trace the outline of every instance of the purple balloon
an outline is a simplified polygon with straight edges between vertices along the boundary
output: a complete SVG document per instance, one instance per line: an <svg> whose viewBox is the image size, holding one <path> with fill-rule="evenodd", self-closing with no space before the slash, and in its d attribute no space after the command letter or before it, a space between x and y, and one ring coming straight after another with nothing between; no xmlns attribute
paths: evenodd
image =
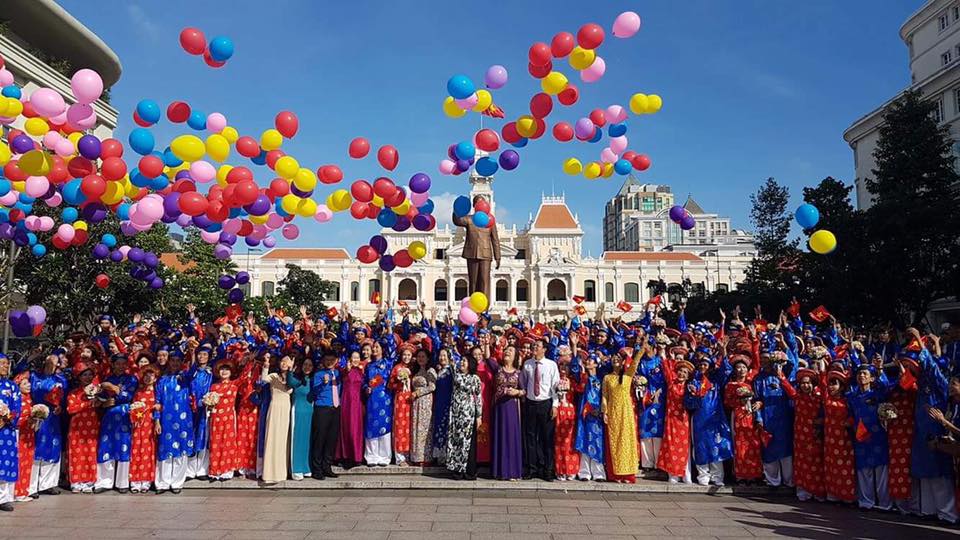
<svg viewBox="0 0 960 540"><path fill-rule="evenodd" d="M430 229L431 221L427 215L423 214L418 214L412 219L412 224L415 229L421 231L427 231Z"/></svg>
<svg viewBox="0 0 960 540"><path fill-rule="evenodd" d="M163 206L165 214L172 216L178 216L181 212L179 208L179 200L182 194L178 192L170 192L164 199Z"/></svg>
<svg viewBox="0 0 960 540"><path fill-rule="evenodd" d="M175 176L175 180L185 179L184 178L192 180L192 179L188 170L181 170L177 172Z"/></svg>
<svg viewBox="0 0 960 540"><path fill-rule="evenodd" d="M32 329L29 317L24 311L10 311L9 318L11 329L16 337L29 337L32 333Z"/></svg>
<svg viewBox="0 0 960 540"><path fill-rule="evenodd" d="M462 159L458 159L455 164L456 168L459 172L464 172L468 170L471 164L470 161Z"/></svg>
<svg viewBox="0 0 960 540"><path fill-rule="evenodd" d="M180 216L179 215L175 216L169 215L165 213L164 214L161 218L161 222L168 224L175 223Z"/></svg>
<svg viewBox="0 0 960 540"><path fill-rule="evenodd" d="M456 161L458 158L455 151L457 144L453 144L448 147L448 155L449 159Z"/></svg>
<svg viewBox="0 0 960 540"><path fill-rule="evenodd" d="M228 302L235 304L242 302L244 298L244 294L242 289L236 288L232 289L228 292Z"/></svg>
<svg viewBox="0 0 960 540"><path fill-rule="evenodd" d="M134 247L129 250L127 255L128 259L132 262L138 263L142 261L144 257L145 253L142 249L137 247Z"/></svg>
<svg viewBox="0 0 960 540"><path fill-rule="evenodd" d="M243 285L248 283L250 279L249 273L245 271L241 271L236 274L235 278L236 284Z"/></svg>
<svg viewBox="0 0 960 540"><path fill-rule="evenodd" d="M92 253L94 258L99 259L105 259L110 255L110 251L108 247L101 243L99 243L94 246Z"/></svg>
<svg viewBox="0 0 960 540"><path fill-rule="evenodd" d="M484 76L484 82L486 87L492 89L498 89L504 86L508 80L508 74L506 68L500 65L494 65L489 67Z"/></svg>
<svg viewBox="0 0 960 540"><path fill-rule="evenodd" d="M388 254L383 254L379 261L379 265L381 269L386 272L392 271L396 266L393 260L393 256Z"/></svg>
<svg viewBox="0 0 960 540"><path fill-rule="evenodd" d="M410 190L414 193L425 193L431 188L431 180L429 176L421 172L413 175L408 183Z"/></svg>
<svg viewBox="0 0 960 540"><path fill-rule="evenodd" d="M111 261L116 262L121 262L123 259L123 255L119 250L115 250L110 253L110 257Z"/></svg>
<svg viewBox="0 0 960 540"><path fill-rule="evenodd" d="M21 134L13 139L10 143L11 149L18 154L23 154L34 149L34 141L28 136Z"/></svg>
<svg viewBox="0 0 960 540"><path fill-rule="evenodd" d="M224 260L229 259L232 253L232 249L228 245L218 243L214 248L214 254L216 258L220 260Z"/></svg>
<svg viewBox="0 0 960 540"><path fill-rule="evenodd" d="M141 273L141 279L146 282L150 282L157 277L157 273L147 268L143 267Z"/></svg>
<svg viewBox="0 0 960 540"><path fill-rule="evenodd" d="M304 191L299 189L292 183L289 185L290 193L297 196L297 197L304 198L308 197L312 194L313 190Z"/></svg>
<svg viewBox="0 0 960 540"><path fill-rule="evenodd" d="M394 231L400 232L404 231L410 228L411 224L410 219L405 216L399 216L397 220L392 227Z"/></svg>
<svg viewBox="0 0 960 540"><path fill-rule="evenodd" d="M680 222L679 224L682 230L690 230L694 228L696 224L695 219L691 216L688 213Z"/></svg>
<svg viewBox="0 0 960 540"><path fill-rule="evenodd" d="M81 216L87 221L91 223L98 223L104 220L107 216L107 207L101 203L96 202L85 205L81 210Z"/></svg>
<svg viewBox="0 0 960 540"><path fill-rule="evenodd" d="M151 252L146 252L143 259L143 264L149 268L156 268L159 263L159 259L157 255Z"/></svg>
<svg viewBox="0 0 960 540"><path fill-rule="evenodd" d="M218 279L218 286L223 289L226 290L233 288L236 283L236 281L232 276L228 275L221 275Z"/></svg>
<svg viewBox="0 0 960 540"><path fill-rule="evenodd" d="M520 159L519 153L514 150L506 150L499 155L499 166L506 170L513 170L519 165Z"/></svg>
<svg viewBox="0 0 960 540"><path fill-rule="evenodd" d="M126 236L134 236L138 231L134 228L130 222L121 222L120 227L121 233Z"/></svg>
<svg viewBox="0 0 960 540"><path fill-rule="evenodd" d="M669 218L675 223L680 223L687 214L687 211L683 207L678 205L675 205L670 208L669 213Z"/></svg>
<svg viewBox="0 0 960 540"><path fill-rule="evenodd" d="M95 159L99 158L101 150L101 142L96 136L88 134L81 136L77 143L77 150L80 155L88 159Z"/></svg>
<svg viewBox="0 0 960 540"><path fill-rule="evenodd" d="M41 306L37 305L29 306L26 312L32 326L40 325L44 323L47 315L45 309Z"/></svg>
<svg viewBox="0 0 960 540"><path fill-rule="evenodd" d="M369 244L377 253L383 255L386 251L388 246L387 241L382 235L376 235L370 238Z"/></svg>
<svg viewBox="0 0 960 540"><path fill-rule="evenodd" d="M259 245L260 241L256 238L252 236L247 236L244 240L247 246L251 247L255 247Z"/></svg>
<svg viewBox="0 0 960 540"><path fill-rule="evenodd" d="M151 289L161 289L164 285L164 281L161 277L156 277L151 280L151 281L149 285Z"/></svg>
<svg viewBox="0 0 960 540"><path fill-rule="evenodd" d="M12 238L13 228L9 223L0 223L0 238L8 239Z"/></svg>
<svg viewBox="0 0 960 540"><path fill-rule="evenodd" d="M228 245L233 246L237 240L237 236L234 234L225 232L221 232L219 237L219 241Z"/></svg>
<svg viewBox="0 0 960 540"><path fill-rule="evenodd" d="M590 139L594 134L596 127L592 121L588 118L584 117L577 120L574 127L575 135L581 139Z"/></svg>
<svg viewBox="0 0 960 540"><path fill-rule="evenodd" d="M265 215L271 210L272 206L269 198L264 194L260 194L254 202L244 208L250 215L259 216Z"/></svg>
<svg viewBox="0 0 960 540"><path fill-rule="evenodd" d="M181 227L185 227L189 226L192 222L191 216L184 214L182 214L176 218L175 222Z"/></svg>
<svg viewBox="0 0 960 540"><path fill-rule="evenodd" d="M205 215L201 214L193 217L193 224L198 227L202 229L206 229L210 227L214 222Z"/></svg>
<svg viewBox="0 0 960 540"><path fill-rule="evenodd" d="M275 247L276 243L276 239L275 238L271 236L266 236L262 241L262 245L267 248L271 248Z"/></svg>

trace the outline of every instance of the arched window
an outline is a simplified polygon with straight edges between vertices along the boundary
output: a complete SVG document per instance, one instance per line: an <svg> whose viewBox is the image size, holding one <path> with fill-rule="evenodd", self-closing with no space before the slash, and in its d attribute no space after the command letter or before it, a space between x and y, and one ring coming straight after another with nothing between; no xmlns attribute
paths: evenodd
<svg viewBox="0 0 960 540"><path fill-rule="evenodd" d="M405 278L400 281L398 288L398 300L416 300L418 296L417 291L417 284L413 279Z"/></svg>
<svg viewBox="0 0 960 540"><path fill-rule="evenodd" d="M444 302L448 301L448 288L447 283L445 279L439 279L435 282L434 291L434 302Z"/></svg>
<svg viewBox="0 0 960 540"><path fill-rule="evenodd" d="M593 280L584 280L584 295L585 301L590 302L596 302L596 282Z"/></svg>
<svg viewBox="0 0 960 540"><path fill-rule="evenodd" d="M728 284L724 283L718 283L716 287L717 292L725 292L723 293L729 292L729 288Z"/></svg>
<svg viewBox="0 0 960 540"><path fill-rule="evenodd" d="M340 282L328 282L330 285L330 289L328 293L322 295L321 300L331 302L340 302Z"/></svg>
<svg viewBox="0 0 960 540"><path fill-rule="evenodd" d="M359 301L359 282L353 281L350 285L350 301L355 302Z"/></svg>
<svg viewBox="0 0 960 540"><path fill-rule="evenodd" d="M516 287L516 293L515 300L517 303L522 302L529 302L529 290L528 281L522 279L517 282Z"/></svg>
<svg viewBox="0 0 960 540"><path fill-rule="evenodd" d="M505 302L509 301L509 284L506 279L501 279L496 282L495 293L495 300L499 302Z"/></svg>
<svg viewBox="0 0 960 540"><path fill-rule="evenodd" d="M567 299L566 289L566 285L561 279L551 279L547 285L547 301L562 301Z"/></svg>
<svg viewBox="0 0 960 540"><path fill-rule="evenodd" d="M668 296L668 301L672 303L679 302L682 300L682 295L681 293L683 290L682 286L678 283L669 283L667 288Z"/></svg>
<svg viewBox="0 0 960 540"><path fill-rule="evenodd" d="M631 282L624 285L624 300L627 302L640 302L639 284Z"/></svg>
<svg viewBox="0 0 960 540"><path fill-rule="evenodd" d="M261 296L266 297L270 297L274 296L275 292L275 283L272 281L264 281L261 285Z"/></svg>
<svg viewBox="0 0 960 540"><path fill-rule="evenodd" d="M614 284L611 282L607 282L605 285L605 302L614 302L615 292Z"/></svg>
<svg viewBox="0 0 960 540"><path fill-rule="evenodd" d="M372 300L375 293L381 293L381 283L379 279L370 279L368 282L368 299Z"/></svg>
<svg viewBox="0 0 960 540"><path fill-rule="evenodd" d="M458 279L455 283L455 299L458 301L467 296L468 292L468 288L467 281L463 279Z"/></svg>

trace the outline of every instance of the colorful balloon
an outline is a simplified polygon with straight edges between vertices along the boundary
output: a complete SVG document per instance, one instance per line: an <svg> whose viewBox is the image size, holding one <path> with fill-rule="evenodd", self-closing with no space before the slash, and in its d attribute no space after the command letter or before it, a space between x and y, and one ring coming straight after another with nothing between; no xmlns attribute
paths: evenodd
<svg viewBox="0 0 960 540"><path fill-rule="evenodd" d="M627 38L631 37L637 33L641 26L641 19L639 15L632 11L625 11L617 16L613 23L612 30L613 35L618 38Z"/></svg>
<svg viewBox="0 0 960 540"><path fill-rule="evenodd" d="M394 170L398 164L399 160L399 154L396 148L391 145L386 145L378 148L377 158L381 166L390 171Z"/></svg>
<svg viewBox="0 0 960 540"><path fill-rule="evenodd" d="M349 144L348 151L349 156L354 159L361 159L368 155L370 148L370 142L365 138L361 137L353 138Z"/></svg>
<svg viewBox="0 0 960 540"><path fill-rule="evenodd" d="M813 229L819 221L820 216L819 211L813 204L802 204L795 212L795 217L798 224L804 229Z"/></svg>
<svg viewBox="0 0 960 540"><path fill-rule="evenodd" d="M577 44L584 49L595 49L603 42L605 35L602 27L594 23L589 23L584 25L578 30L577 37Z"/></svg>
<svg viewBox="0 0 960 540"><path fill-rule="evenodd" d="M488 68L484 77L484 82L486 87L492 89L498 89L503 87L508 81L508 73L505 67L498 65L493 65Z"/></svg>
<svg viewBox="0 0 960 540"><path fill-rule="evenodd" d="M275 128L282 136L288 139L293 138L296 134L299 128L299 121L297 116L291 111L279 111L275 117Z"/></svg>
<svg viewBox="0 0 960 540"><path fill-rule="evenodd" d="M459 74L451 77L447 83L447 91L449 95L455 99L464 99L474 94L476 90L475 86L472 80L465 75Z"/></svg>
<svg viewBox="0 0 960 540"><path fill-rule="evenodd" d="M202 31L196 28L191 27L187 27L180 32L179 41L182 48L189 54L198 56L203 54L206 49L206 39Z"/></svg>

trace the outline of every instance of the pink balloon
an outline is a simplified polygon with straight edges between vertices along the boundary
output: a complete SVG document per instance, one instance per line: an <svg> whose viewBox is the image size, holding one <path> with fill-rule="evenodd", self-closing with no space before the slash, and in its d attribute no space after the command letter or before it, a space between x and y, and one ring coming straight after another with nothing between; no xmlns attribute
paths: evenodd
<svg viewBox="0 0 960 540"><path fill-rule="evenodd" d="M67 118L66 111L65 109L62 113L56 116L49 119L51 123L61 125L67 123Z"/></svg>
<svg viewBox="0 0 960 540"><path fill-rule="evenodd" d="M631 37L637 33L641 26L641 18L637 13L630 11L626 11L617 16L613 24L613 35L618 38L627 38Z"/></svg>
<svg viewBox="0 0 960 540"><path fill-rule="evenodd" d="M52 130L44 134L42 141L43 145L48 149L54 150L57 143L64 138L56 131Z"/></svg>
<svg viewBox="0 0 960 540"><path fill-rule="evenodd" d="M466 325L473 325L477 323L478 319L478 314L468 307L462 307L459 313L459 317L460 322Z"/></svg>
<svg viewBox="0 0 960 540"><path fill-rule="evenodd" d="M606 109L605 113L605 117L609 123L614 123L614 124L623 122L627 117L627 113L625 108L619 105L611 105Z"/></svg>
<svg viewBox="0 0 960 540"><path fill-rule="evenodd" d="M605 148L601 151L600 158L603 163L614 163L618 158L617 154L609 148Z"/></svg>
<svg viewBox="0 0 960 540"><path fill-rule="evenodd" d="M69 139L65 138L61 138L56 144L54 150L57 155L61 157L68 157L74 154L76 150L74 145Z"/></svg>
<svg viewBox="0 0 960 540"><path fill-rule="evenodd" d="M77 103L70 106L67 110L67 121L74 126L83 129L88 129L94 126L96 121L96 115L91 105L84 103Z"/></svg>
<svg viewBox="0 0 960 540"><path fill-rule="evenodd" d="M289 223L282 228L282 234L286 239L291 240L296 239L299 235L299 229L297 225Z"/></svg>
<svg viewBox="0 0 960 540"><path fill-rule="evenodd" d="M193 180L199 183L208 183L216 177L216 169L212 164L201 160L191 163L189 170L190 176Z"/></svg>
<svg viewBox="0 0 960 540"><path fill-rule="evenodd" d="M418 207L423 206L429 198L429 192L419 193L414 193L416 192L410 194L410 200L414 207Z"/></svg>
<svg viewBox="0 0 960 540"><path fill-rule="evenodd" d="M591 83L598 81L602 77L605 72L605 61L598 55L592 65L586 69L580 71L581 78L584 82Z"/></svg>
<svg viewBox="0 0 960 540"><path fill-rule="evenodd" d="M316 221L320 223L324 223L330 221L333 216L333 212L324 204L319 204L315 213L314 217Z"/></svg>
<svg viewBox="0 0 960 540"><path fill-rule="evenodd" d="M48 88L39 88L32 93L30 97L30 102L38 115L47 118L52 118L64 112L67 106L62 96L57 92Z"/></svg>
<svg viewBox="0 0 960 540"><path fill-rule="evenodd" d="M19 194L14 190L12 190L0 197L0 205L10 207L14 205L18 200Z"/></svg>
<svg viewBox="0 0 960 540"><path fill-rule="evenodd" d="M137 203L140 207L140 214L147 219L143 222L140 224L151 224L161 219L164 213L162 198L148 196Z"/></svg>
<svg viewBox="0 0 960 540"><path fill-rule="evenodd" d="M211 232L204 230L200 230L201 239L208 244L214 244L218 242L220 234L219 232Z"/></svg>
<svg viewBox="0 0 960 540"><path fill-rule="evenodd" d="M446 159L440 160L439 170L442 174L447 175L452 174L456 167L456 164L452 160Z"/></svg>
<svg viewBox="0 0 960 540"><path fill-rule="evenodd" d="M71 79L71 87L74 95L80 104L89 104L98 99L101 95L103 91L103 82L98 72L85 68L76 72Z"/></svg>
<svg viewBox="0 0 960 540"><path fill-rule="evenodd" d="M478 97L476 93L471 94L473 95L463 99L456 99L455 102L457 106L464 110L469 110L476 106L478 102Z"/></svg>
<svg viewBox="0 0 960 540"><path fill-rule="evenodd" d="M612 137L610 140L609 146L612 151L618 155L623 153L626 149L628 145L628 138L624 135L616 137Z"/></svg>
<svg viewBox="0 0 960 540"><path fill-rule="evenodd" d="M219 133L227 126L227 120L223 114L215 112L208 115L206 121L206 126L207 130L213 133Z"/></svg>
<svg viewBox="0 0 960 540"><path fill-rule="evenodd" d="M461 300L461 308L468 308L469 310L470 302L470 297L468 296Z"/></svg>
<svg viewBox="0 0 960 540"><path fill-rule="evenodd" d="M263 246L267 248L271 248L275 247L276 243L276 239L271 236L269 236L264 238L262 242Z"/></svg>
<svg viewBox="0 0 960 540"><path fill-rule="evenodd" d="M44 200L48 207L56 207L60 205L63 201L61 193L55 193L51 196ZM51 227L52 229L52 224Z"/></svg>
<svg viewBox="0 0 960 540"><path fill-rule="evenodd" d="M125 258L131 248L127 245L123 245L118 248L118 250Z"/></svg>
<svg viewBox="0 0 960 540"><path fill-rule="evenodd" d="M39 218L39 223L40 221L39 227L41 231L50 231L54 227L55 223L52 217L48 216L43 216Z"/></svg>
<svg viewBox="0 0 960 540"><path fill-rule="evenodd" d="M268 217L266 223L267 227L273 230L280 228L284 223L284 219L280 215L276 213L271 213Z"/></svg>
<svg viewBox="0 0 960 540"><path fill-rule="evenodd" d="M5 68L0 68L0 86L8 86L14 84L14 77L12 73Z"/></svg>
<svg viewBox="0 0 960 540"><path fill-rule="evenodd" d="M39 218L33 215L29 215L24 219L24 223L26 227L29 231L35 231L38 227L39 223L38 222Z"/></svg>
<svg viewBox="0 0 960 540"><path fill-rule="evenodd" d="M64 223L58 227L57 234L64 242L68 242L72 241L75 236L75 230L73 226L69 224Z"/></svg>
<svg viewBox="0 0 960 540"><path fill-rule="evenodd" d="M241 229L242 225L242 220L238 219L228 219L223 223L222 227L222 231L231 234L235 234Z"/></svg>
<svg viewBox="0 0 960 540"><path fill-rule="evenodd" d="M50 186L48 179L46 177L38 176L29 176L25 182L25 192L29 197L38 198L46 194Z"/></svg>

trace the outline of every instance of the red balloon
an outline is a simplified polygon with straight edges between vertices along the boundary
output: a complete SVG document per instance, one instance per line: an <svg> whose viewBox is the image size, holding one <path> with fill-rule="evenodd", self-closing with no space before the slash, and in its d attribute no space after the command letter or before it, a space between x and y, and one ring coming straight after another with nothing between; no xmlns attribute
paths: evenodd
<svg viewBox="0 0 960 540"><path fill-rule="evenodd" d="M282 157L286 155L282 150L277 149L271 150L266 153L266 163L269 168L273 170L277 161Z"/></svg>
<svg viewBox="0 0 960 540"><path fill-rule="evenodd" d="M167 109L167 117L169 121L176 123L181 123L186 122L190 115L191 109L187 103L182 101L175 101L170 103Z"/></svg>
<svg viewBox="0 0 960 540"><path fill-rule="evenodd" d="M395 169L399 161L399 155L397 149L391 145L386 145L379 148L377 156L379 164L386 169L391 171Z"/></svg>
<svg viewBox="0 0 960 540"><path fill-rule="evenodd" d="M121 142L114 138L106 138L101 143L101 149L100 156L102 160L109 157L122 157L123 153L123 146Z"/></svg>
<svg viewBox="0 0 960 540"><path fill-rule="evenodd" d="M243 181L236 184L236 188L234 192L234 197L244 206L251 204L256 201L260 193L259 188L255 182L251 181Z"/></svg>
<svg viewBox="0 0 960 540"><path fill-rule="evenodd" d="M31 101L26 101L22 103L23 107L21 113L24 117L29 118L37 117L38 115L32 105Z"/></svg>
<svg viewBox="0 0 960 540"><path fill-rule="evenodd" d="M393 195L398 189L390 178L380 177L374 182L373 189L375 194L383 199L385 199Z"/></svg>
<svg viewBox="0 0 960 540"><path fill-rule="evenodd" d="M60 237L55 235L52 240L52 243L54 247L60 250L63 250L69 247L70 244L63 241Z"/></svg>
<svg viewBox="0 0 960 540"><path fill-rule="evenodd" d="M402 268L410 267L413 263L413 259L405 248L394 253L393 260L396 266Z"/></svg>
<svg viewBox="0 0 960 540"><path fill-rule="evenodd" d="M107 181L115 181L120 179L127 173L127 167L125 162L121 158L115 157L110 157L103 160L101 164L101 174Z"/></svg>
<svg viewBox="0 0 960 540"><path fill-rule="evenodd" d="M242 182L254 182L254 176L251 170L243 166L239 166L231 169L227 174L225 179L226 179L227 184L236 184Z"/></svg>
<svg viewBox="0 0 960 540"><path fill-rule="evenodd" d="M82 193L91 199L98 199L105 193L107 186L103 178L95 174L90 174L82 178L80 188Z"/></svg>
<svg viewBox="0 0 960 540"><path fill-rule="evenodd" d="M29 176L19 168L17 160L10 160L4 166L4 176L11 181L25 181ZM71 162L81 159L81 157L77 155ZM77 175L73 176L77 178Z"/></svg>
<svg viewBox="0 0 960 540"><path fill-rule="evenodd" d="M297 116L291 111L280 111L275 118L275 127L284 137L289 139L294 137L298 130L299 126L299 121Z"/></svg>
<svg viewBox="0 0 960 540"><path fill-rule="evenodd" d="M373 195L373 187L365 180L360 179L353 182L351 186L351 194L355 201L366 203L372 201Z"/></svg>
<svg viewBox="0 0 960 540"><path fill-rule="evenodd" d="M594 49L599 46L603 41L605 36L603 28L597 24L593 23L584 24L578 31L577 36L577 44L584 49Z"/></svg>
<svg viewBox="0 0 960 540"><path fill-rule="evenodd" d="M366 217L367 213L367 203L356 200L351 204L350 210L351 216L356 219L362 219Z"/></svg>
<svg viewBox="0 0 960 540"><path fill-rule="evenodd" d="M562 105L567 106L575 104L579 98L579 90L574 84L569 84L566 88L558 94L558 100Z"/></svg>
<svg viewBox="0 0 960 540"><path fill-rule="evenodd" d="M205 37L202 31L193 27L187 27L180 32L179 41L182 48L188 53L192 55L199 55L203 54L207 46Z"/></svg>
<svg viewBox="0 0 960 540"><path fill-rule="evenodd" d="M394 193L387 197L384 197L384 205L391 208L401 205L406 199L406 194L404 190L398 187L394 192Z"/></svg>
<svg viewBox="0 0 960 540"><path fill-rule="evenodd" d="M101 273L96 276L94 281L96 286L101 289L103 289L109 286L111 281L110 277L106 274Z"/></svg>
<svg viewBox="0 0 960 540"><path fill-rule="evenodd" d="M171 192L184 193L192 191L196 191L196 184L192 181L186 178L182 178L179 180L175 181L172 187Z"/></svg>
<svg viewBox="0 0 960 540"><path fill-rule="evenodd" d="M223 189L222 202L232 207L238 207L239 204L235 197L236 184L229 184ZM220 202L220 201L209 199L211 206ZM210 211L208 208L208 212Z"/></svg>
<svg viewBox="0 0 960 540"><path fill-rule="evenodd" d="M51 183L58 184L65 182L69 177L67 165L60 156L53 156L53 163L50 170L46 176Z"/></svg>
<svg viewBox="0 0 960 540"><path fill-rule="evenodd" d="M343 171L336 165L330 165L324 165L318 168L317 175L320 181L325 184L334 184L343 180Z"/></svg>
<svg viewBox="0 0 960 540"><path fill-rule="evenodd" d="M189 192L182 194L178 201L178 205L181 211L182 212L190 216L197 216L203 214L207 209L209 205L209 201L201 194L197 192Z"/></svg>
<svg viewBox="0 0 960 540"><path fill-rule="evenodd" d="M574 129L572 125L567 122L559 122L553 126L553 135L556 140L560 142L567 142L573 139L574 135Z"/></svg>
<svg viewBox="0 0 960 540"><path fill-rule="evenodd" d="M360 137L356 137L349 143L348 153L351 158L358 159L364 158L370 152L370 143L366 138Z"/></svg>
<svg viewBox="0 0 960 540"><path fill-rule="evenodd" d="M495 131L489 128L485 128L480 130L476 133L474 138L476 146L480 149L489 152L495 152L499 147L499 137Z"/></svg>
<svg viewBox="0 0 960 540"><path fill-rule="evenodd" d="M379 255L375 249L368 245L363 245L358 248L356 258L361 262L365 264L370 264L378 259Z"/></svg>
<svg viewBox="0 0 960 540"><path fill-rule="evenodd" d="M528 54L529 64L536 66L545 66L551 62L552 55L550 47L546 44L541 42L535 42L530 48Z"/></svg>
<svg viewBox="0 0 960 540"><path fill-rule="evenodd" d="M269 187L269 191L276 197L281 197L289 193L290 189L289 183L285 180L281 178L276 178L271 181Z"/></svg>
<svg viewBox="0 0 960 540"><path fill-rule="evenodd" d="M634 168L641 171L647 170L651 165L652 161L647 155L643 154L637 154L631 162Z"/></svg>
<svg viewBox="0 0 960 540"><path fill-rule="evenodd" d="M474 205L474 210L478 212L484 212L490 214L490 206L488 201L480 197Z"/></svg>
<svg viewBox="0 0 960 540"><path fill-rule="evenodd" d="M230 207L219 201L213 201L209 203L206 212L206 217L212 221L217 222L223 222L229 217Z"/></svg>
<svg viewBox="0 0 960 540"><path fill-rule="evenodd" d="M148 155L141 158L138 163L139 172L144 176L152 179L157 177L163 172L164 164L163 160L154 155Z"/></svg>
<svg viewBox="0 0 960 540"><path fill-rule="evenodd" d="M504 141L511 144L518 142L522 138L516 129L516 122L510 122L505 124L501 130L501 135Z"/></svg>
<svg viewBox="0 0 960 540"><path fill-rule="evenodd" d="M222 61L222 62L214 60L210 54L209 50L205 50L203 53L203 58L206 64L211 67L215 68L219 68L225 65L226 61Z"/></svg>
<svg viewBox="0 0 960 540"><path fill-rule="evenodd" d="M14 208L9 211L9 218L11 222L16 223L20 221L26 217L25 213L21 209Z"/></svg>
<svg viewBox="0 0 960 540"><path fill-rule="evenodd" d="M545 121L541 118L535 118L536 128L535 132L529 138L534 140L542 137L546 130L546 125Z"/></svg>
<svg viewBox="0 0 960 540"><path fill-rule="evenodd" d="M605 114L602 109L594 109L589 116L590 120L598 127L602 127L606 124Z"/></svg>
<svg viewBox="0 0 960 540"><path fill-rule="evenodd" d="M134 110L133 115L133 119L135 123L139 126L144 127L150 127L152 124L142 119L139 115L136 110Z"/></svg>
<svg viewBox="0 0 960 540"><path fill-rule="evenodd" d="M548 116L552 110L553 104L551 96L542 92L536 94L531 98L530 105L530 111L535 118L544 118Z"/></svg>
<svg viewBox="0 0 960 540"><path fill-rule="evenodd" d="M629 151L625 151L621 156L621 159L624 159L628 161L632 164L634 157L638 155L637 153L631 150L627 150Z"/></svg>
<svg viewBox="0 0 960 540"><path fill-rule="evenodd" d="M253 224L249 220L243 219L241 222L241 226L237 234L241 236L248 236L253 232L254 228Z"/></svg>
<svg viewBox="0 0 960 540"><path fill-rule="evenodd" d="M375 205L371 202L372 203L367 203L367 218L373 220L377 219L378 216L381 209Z"/></svg>
<svg viewBox="0 0 960 540"><path fill-rule="evenodd" d="M96 172L96 167L91 161L81 156L77 156L68 161L68 170L73 178L81 178ZM13 180L8 174L7 177Z"/></svg>
<svg viewBox="0 0 960 540"><path fill-rule="evenodd" d="M496 218L492 215L489 216L489 221L487 227L488 229L492 229L495 228L496 224Z"/></svg>
<svg viewBox="0 0 960 540"><path fill-rule="evenodd" d="M537 66L533 64L528 64L528 71L534 78L541 79L547 76L553 69L552 62L549 62L545 65L541 66Z"/></svg>
<svg viewBox="0 0 960 540"><path fill-rule="evenodd" d="M257 157L260 153L260 147L256 140L249 136L240 136L235 144L238 153L245 157L250 158Z"/></svg>
<svg viewBox="0 0 960 540"><path fill-rule="evenodd" d="M575 45L574 36L568 32L560 32L554 36L551 42L551 53L556 58L561 58L565 57L571 53Z"/></svg>
<svg viewBox="0 0 960 540"><path fill-rule="evenodd" d="M74 237L71 242L72 245L77 246L85 244L89 238L89 232L85 230L79 229L75 231Z"/></svg>

